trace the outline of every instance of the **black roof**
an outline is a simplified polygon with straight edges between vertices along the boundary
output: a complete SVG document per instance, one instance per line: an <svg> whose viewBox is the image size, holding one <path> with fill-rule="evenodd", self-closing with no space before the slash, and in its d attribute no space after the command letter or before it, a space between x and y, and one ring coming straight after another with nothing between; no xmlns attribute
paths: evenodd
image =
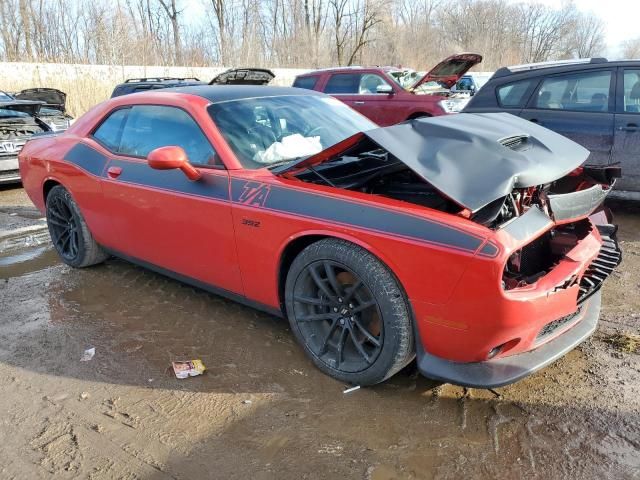
<svg viewBox="0 0 640 480"><path fill-rule="evenodd" d="M610 61L604 58L593 58L589 59L580 59L574 60L550 62L543 62L536 64L522 65L518 65L510 67L503 67L497 70L493 76L492 80L510 77L522 78L552 75L558 73L568 73L578 71L616 67L636 67L640 66L640 60L618 60Z"/></svg>
<svg viewBox="0 0 640 480"><path fill-rule="evenodd" d="M266 86L252 85L205 85L201 86L188 86L165 89L161 91L179 93L200 96L214 103L244 99L296 95L296 96L323 95L322 93L305 89L289 87Z"/></svg>

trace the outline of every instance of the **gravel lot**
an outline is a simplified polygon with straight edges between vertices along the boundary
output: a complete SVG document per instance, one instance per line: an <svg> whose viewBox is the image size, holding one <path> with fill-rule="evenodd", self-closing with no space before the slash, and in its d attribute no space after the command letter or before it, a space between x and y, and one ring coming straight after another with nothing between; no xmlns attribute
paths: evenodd
<svg viewBox="0 0 640 480"><path fill-rule="evenodd" d="M625 258L605 287L603 316L597 334L557 363L517 384L492 391L441 385L418 376L413 365L382 385L343 394L345 386L319 373L298 348L285 322L115 259L95 268L75 270L61 264L52 249L40 218L21 188L0 188L0 478L190 479L203 478L355 479L592 478L640 479L640 359L637 342L640 331L640 207L614 204ZM201 358L209 369L203 376L177 381L170 370L171 360ZM97 350L92 361L79 362L84 350L92 346Z"/></svg>

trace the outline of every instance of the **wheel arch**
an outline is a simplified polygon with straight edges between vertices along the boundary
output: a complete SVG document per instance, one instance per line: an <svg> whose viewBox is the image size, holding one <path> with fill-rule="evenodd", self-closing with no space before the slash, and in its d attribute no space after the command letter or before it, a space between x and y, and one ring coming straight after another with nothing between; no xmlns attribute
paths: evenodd
<svg viewBox="0 0 640 480"><path fill-rule="evenodd" d="M421 111L417 111L419 112L414 112L407 117L407 120L411 120L423 117L430 117L434 116L430 113Z"/></svg>
<svg viewBox="0 0 640 480"><path fill-rule="evenodd" d="M277 281L278 297L280 308L286 319L285 292L284 293L287 275L292 262L297 256L301 252L308 246L318 241L329 238L346 241L366 250L380 261L391 273L396 280L406 299L410 303L406 290L400 278L397 276L395 267L392 261L385 255L377 249L358 238L352 236L330 231L310 231L303 232L289 238L280 251L277 274Z"/></svg>
<svg viewBox="0 0 640 480"><path fill-rule="evenodd" d="M47 178L43 183L42 188L43 198L43 202L46 207L46 200L48 195L52 188L58 185L62 185L62 183L55 179L51 178Z"/></svg>

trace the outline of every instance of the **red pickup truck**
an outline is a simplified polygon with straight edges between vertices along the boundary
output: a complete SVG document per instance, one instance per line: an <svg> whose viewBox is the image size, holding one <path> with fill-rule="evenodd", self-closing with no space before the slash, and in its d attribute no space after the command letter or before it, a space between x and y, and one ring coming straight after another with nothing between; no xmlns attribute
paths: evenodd
<svg viewBox="0 0 640 480"><path fill-rule="evenodd" d="M454 93L450 91L451 87L472 67L482 61L482 55L466 53L451 56L442 61L425 74L420 74L415 71L393 67L348 67L325 69L309 72L296 77L293 86L319 91L334 96L381 126L388 126L410 119L427 116L434 116L459 112L469 100L469 94Z"/></svg>

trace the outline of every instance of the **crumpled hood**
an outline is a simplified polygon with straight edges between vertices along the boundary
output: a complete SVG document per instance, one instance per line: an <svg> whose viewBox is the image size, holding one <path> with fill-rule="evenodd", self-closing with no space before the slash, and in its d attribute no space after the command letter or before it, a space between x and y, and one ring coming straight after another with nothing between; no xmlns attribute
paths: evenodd
<svg viewBox="0 0 640 480"><path fill-rule="evenodd" d="M273 174L284 175L334 159L366 137L398 159L440 192L463 207L475 212L492 202L511 193L514 188L525 188L549 183L565 176L580 166L589 157L589 151L571 140L550 130L507 113L489 113L481 114L462 113L454 115L416 119L392 126L379 128L356 134L318 153L282 167L272 169Z"/></svg>
<svg viewBox="0 0 640 480"><path fill-rule="evenodd" d="M588 157L589 151L576 143L552 131L507 113L462 114L419 119L392 126L365 132L366 136L397 158L441 192L462 206L475 212L496 199L506 196L515 188L522 188L545 184L557 180L579 167Z"/></svg>

